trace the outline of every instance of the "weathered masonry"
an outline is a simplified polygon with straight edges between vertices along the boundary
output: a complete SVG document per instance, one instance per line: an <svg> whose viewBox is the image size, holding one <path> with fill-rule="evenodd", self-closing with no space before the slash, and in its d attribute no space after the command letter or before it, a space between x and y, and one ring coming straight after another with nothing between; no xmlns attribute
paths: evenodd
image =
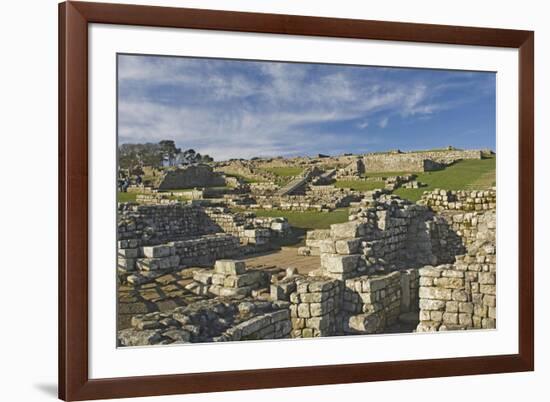
<svg viewBox="0 0 550 402"><path fill-rule="evenodd" d="M248 267L239 258L254 242L264 243L268 232L270 239L284 234L288 224L279 218L257 218L250 214L234 214L224 209L189 205L123 206L119 212L119 278L124 293L120 303L127 313L118 333L119 345L134 345L312 337L350 334L354 335L393 332L434 331L495 328L497 324L496 299L496 206L494 190L465 192L436 191L425 193L421 202L414 204L382 191L367 192L361 201L351 203L349 222L331 225L330 229L311 231L299 253L319 256L319 268L303 275L290 267Z"/></svg>
<svg viewBox="0 0 550 402"><path fill-rule="evenodd" d="M380 153L368 154L363 157L364 168L366 173L373 172L421 172L439 169L452 163L462 159L481 159L483 154L481 150L448 150L446 151L429 151L417 152L395 153Z"/></svg>

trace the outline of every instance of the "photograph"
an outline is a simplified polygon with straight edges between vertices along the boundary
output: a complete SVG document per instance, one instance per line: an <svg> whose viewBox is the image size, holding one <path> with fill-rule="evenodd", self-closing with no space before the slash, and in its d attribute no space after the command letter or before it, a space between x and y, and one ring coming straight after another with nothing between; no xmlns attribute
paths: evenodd
<svg viewBox="0 0 550 402"><path fill-rule="evenodd" d="M496 76L495 72L150 55L119 53L117 57L117 175L116 179L117 252L117 324L117 347L199 343L470 330L496 329Z"/></svg>

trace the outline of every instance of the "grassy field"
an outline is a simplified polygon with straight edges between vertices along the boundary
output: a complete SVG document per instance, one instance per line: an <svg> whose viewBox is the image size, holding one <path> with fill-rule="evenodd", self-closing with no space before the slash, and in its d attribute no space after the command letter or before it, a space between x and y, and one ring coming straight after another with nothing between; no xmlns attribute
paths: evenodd
<svg viewBox="0 0 550 402"><path fill-rule="evenodd" d="M439 188L449 190L457 190L480 189L488 188L494 186L496 182L496 178L495 174L496 168L496 157L478 160L462 160L440 171L426 172L417 174L417 180L428 186L417 189L408 189L400 188L394 191L394 194L412 201L416 201L420 199L423 192Z"/></svg>
<svg viewBox="0 0 550 402"><path fill-rule="evenodd" d="M254 212L257 216L274 217L282 217L287 218L291 226L302 229L325 229L329 228L331 224L347 222L348 220L348 211L346 207L329 212L305 211L306 212L292 211L270 210L256 209L248 211ZM243 211L242 209L234 211Z"/></svg>
<svg viewBox="0 0 550 402"><path fill-rule="evenodd" d="M262 168L264 171L272 173L278 176L281 176L288 177L300 175L304 170L304 168L300 167L291 166L289 167L278 167Z"/></svg>
<svg viewBox="0 0 550 402"><path fill-rule="evenodd" d="M117 195L117 202L134 202L136 201L136 197L138 193L122 192L118 192Z"/></svg>
<svg viewBox="0 0 550 402"><path fill-rule="evenodd" d="M306 231L314 229L328 229L333 224L347 222L349 213L347 208L343 208L328 212L306 211L303 212L295 211L267 210L250 210L258 216L273 217L283 217L287 219L292 228L292 235L280 242L279 246L296 247L305 245Z"/></svg>
<svg viewBox="0 0 550 402"><path fill-rule="evenodd" d="M348 188L359 191L367 191L384 188L384 181L373 181L365 180L367 181L357 180L348 180L350 181L342 180L338 180L334 185L338 188Z"/></svg>

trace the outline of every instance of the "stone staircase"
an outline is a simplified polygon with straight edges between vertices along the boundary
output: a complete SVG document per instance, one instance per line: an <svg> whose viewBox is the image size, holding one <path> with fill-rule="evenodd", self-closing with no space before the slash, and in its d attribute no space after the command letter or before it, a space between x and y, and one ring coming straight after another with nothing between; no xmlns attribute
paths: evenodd
<svg viewBox="0 0 550 402"><path fill-rule="evenodd" d="M312 172L308 169L301 173L301 175L296 177L284 186L278 190L277 195L282 196L291 195L302 191L310 178Z"/></svg>

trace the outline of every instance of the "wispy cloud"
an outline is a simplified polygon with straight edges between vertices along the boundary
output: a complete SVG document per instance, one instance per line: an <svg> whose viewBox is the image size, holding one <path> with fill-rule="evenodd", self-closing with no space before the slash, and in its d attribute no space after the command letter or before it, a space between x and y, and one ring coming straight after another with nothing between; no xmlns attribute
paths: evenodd
<svg viewBox="0 0 550 402"><path fill-rule="evenodd" d="M379 129L385 128L391 118L410 119L439 112L453 107L453 100L443 96L448 90L454 90L461 81L454 78L450 88L446 77L419 77L406 71L400 74L398 70L307 64L233 61L225 60L138 56L119 56L119 142L154 142L164 139L175 139L179 147L192 147L217 159L240 157L287 155L324 152L328 149L331 153L355 151L358 147L365 151L379 139L367 129L371 119Z"/></svg>

